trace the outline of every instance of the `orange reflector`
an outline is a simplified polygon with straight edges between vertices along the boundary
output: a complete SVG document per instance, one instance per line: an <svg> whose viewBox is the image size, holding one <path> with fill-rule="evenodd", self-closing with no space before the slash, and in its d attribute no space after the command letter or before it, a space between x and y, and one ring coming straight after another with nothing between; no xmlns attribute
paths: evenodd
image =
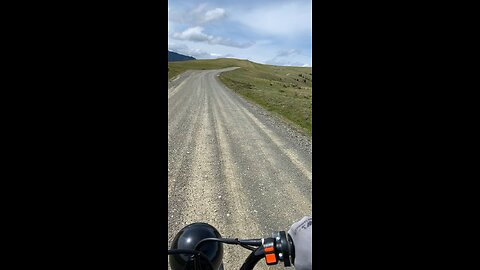
<svg viewBox="0 0 480 270"><path fill-rule="evenodd" d="M273 252L274 250L273 246L268 247L264 248L264 252L267 253Z"/></svg>
<svg viewBox="0 0 480 270"><path fill-rule="evenodd" d="M266 262L267 264L276 263L276 257L274 253L270 254L266 254L265 256Z"/></svg>

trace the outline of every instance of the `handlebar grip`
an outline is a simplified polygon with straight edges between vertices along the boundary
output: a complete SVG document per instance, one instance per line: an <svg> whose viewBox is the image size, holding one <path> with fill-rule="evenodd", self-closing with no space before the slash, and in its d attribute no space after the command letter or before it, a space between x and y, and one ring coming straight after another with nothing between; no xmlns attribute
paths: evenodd
<svg viewBox="0 0 480 270"><path fill-rule="evenodd" d="M294 261L295 257L294 247L293 242L290 236L284 231L279 231L272 233L272 237L275 239L275 245L276 251L278 255L279 260L283 261L285 266L286 267L291 266Z"/></svg>
<svg viewBox="0 0 480 270"><path fill-rule="evenodd" d="M287 240L289 244L290 250L291 262L293 266L295 263L295 248L293 240L291 236L287 232Z"/></svg>

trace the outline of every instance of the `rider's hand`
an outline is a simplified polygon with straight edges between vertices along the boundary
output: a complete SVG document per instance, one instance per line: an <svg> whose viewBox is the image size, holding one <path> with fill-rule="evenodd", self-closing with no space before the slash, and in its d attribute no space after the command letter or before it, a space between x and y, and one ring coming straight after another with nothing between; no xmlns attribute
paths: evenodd
<svg viewBox="0 0 480 270"><path fill-rule="evenodd" d="M294 244L295 250L295 256L294 265L296 270L312 270L312 217L308 217L306 216L299 221L293 224L288 232L292 239Z"/></svg>

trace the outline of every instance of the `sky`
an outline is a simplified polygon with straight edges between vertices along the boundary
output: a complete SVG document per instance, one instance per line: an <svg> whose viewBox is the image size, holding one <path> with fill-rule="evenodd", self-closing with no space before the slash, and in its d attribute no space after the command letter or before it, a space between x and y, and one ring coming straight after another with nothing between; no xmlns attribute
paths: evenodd
<svg viewBox="0 0 480 270"><path fill-rule="evenodd" d="M174 0L168 0L168 49L175 52L191 56L200 59L208 59L226 57L245 59L255 62L265 64L291 66L312 66L312 0Z"/></svg>

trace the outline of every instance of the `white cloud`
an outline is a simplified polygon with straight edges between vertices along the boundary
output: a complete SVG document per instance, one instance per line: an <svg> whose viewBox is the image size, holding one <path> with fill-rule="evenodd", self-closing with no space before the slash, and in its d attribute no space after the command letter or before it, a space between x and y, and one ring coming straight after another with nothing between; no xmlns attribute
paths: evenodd
<svg viewBox="0 0 480 270"><path fill-rule="evenodd" d="M210 52L197 48L193 49L190 48L186 45L184 44L172 43L168 45L168 50L176 52L184 55L191 56L192 56L197 59L205 59L220 58L233 57L233 55L231 54L226 54Z"/></svg>
<svg viewBox="0 0 480 270"><path fill-rule="evenodd" d="M221 8L215 8L215 9L207 11L204 16L203 21L206 22L217 20L222 18L225 17L225 10Z"/></svg>
<svg viewBox="0 0 480 270"><path fill-rule="evenodd" d="M284 50L279 52L276 57L284 57L300 54L300 51L299 51L295 49L291 49L289 50Z"/></svg>
<svg viewBox="0 0 480 270"><path fill-rule="evenodd" d="M204 28L199 26L189 28L184 31L179 33L180 32L173 33L172 38L179 40L191 41L198 42L206 42L209 44L215 44L239 48L245 48L249 47L254 44L250 42L241 43L225 38L212 36L207 34L203 32Z"/></svg>
<svg viewBox="0 0 480 270"><path fill-rule="evenodd" d="M177 33L179 32L173 34L173 38L181 40L186 40L195 41L199 42L206 41L213 39L213 36L205 35L207 34L203 33L203 28L198 26L196 27L189 28L184 31L180 33Z"/></svg>
<svg viewBox="0 0 480 270"><path fill-rule="evenodd" d="M298 35L303 35L312 31L312 12L311 3L303 3L291 2L274 5L263 5L246 12L237 12L232 19L233 19L251 28L252 31L263 34L279 36L283 36L285 38L292 38Z"/></svg>
<svg viewBox="0 0 480 270"><path fill-rule="evenodd" d="M194 9L187 12L182 11L172 10L169 18L173 22L194 25L201 25L215 21L220 20L226 17L226 12L224 8L219 8L207 9L207 4L202 4Z"/></svg>
<svg viewBox="0 0 480 270"><path fill-rule="evenodd" d="M275 65L290 66L298 66L307 67L311 66L310 64L303 62L299 62L305 60L306 56L302 54L299 50L295 49L289 49L287 50L282 50L277 53L273 58L266 61L267 64Z"/></svg>

